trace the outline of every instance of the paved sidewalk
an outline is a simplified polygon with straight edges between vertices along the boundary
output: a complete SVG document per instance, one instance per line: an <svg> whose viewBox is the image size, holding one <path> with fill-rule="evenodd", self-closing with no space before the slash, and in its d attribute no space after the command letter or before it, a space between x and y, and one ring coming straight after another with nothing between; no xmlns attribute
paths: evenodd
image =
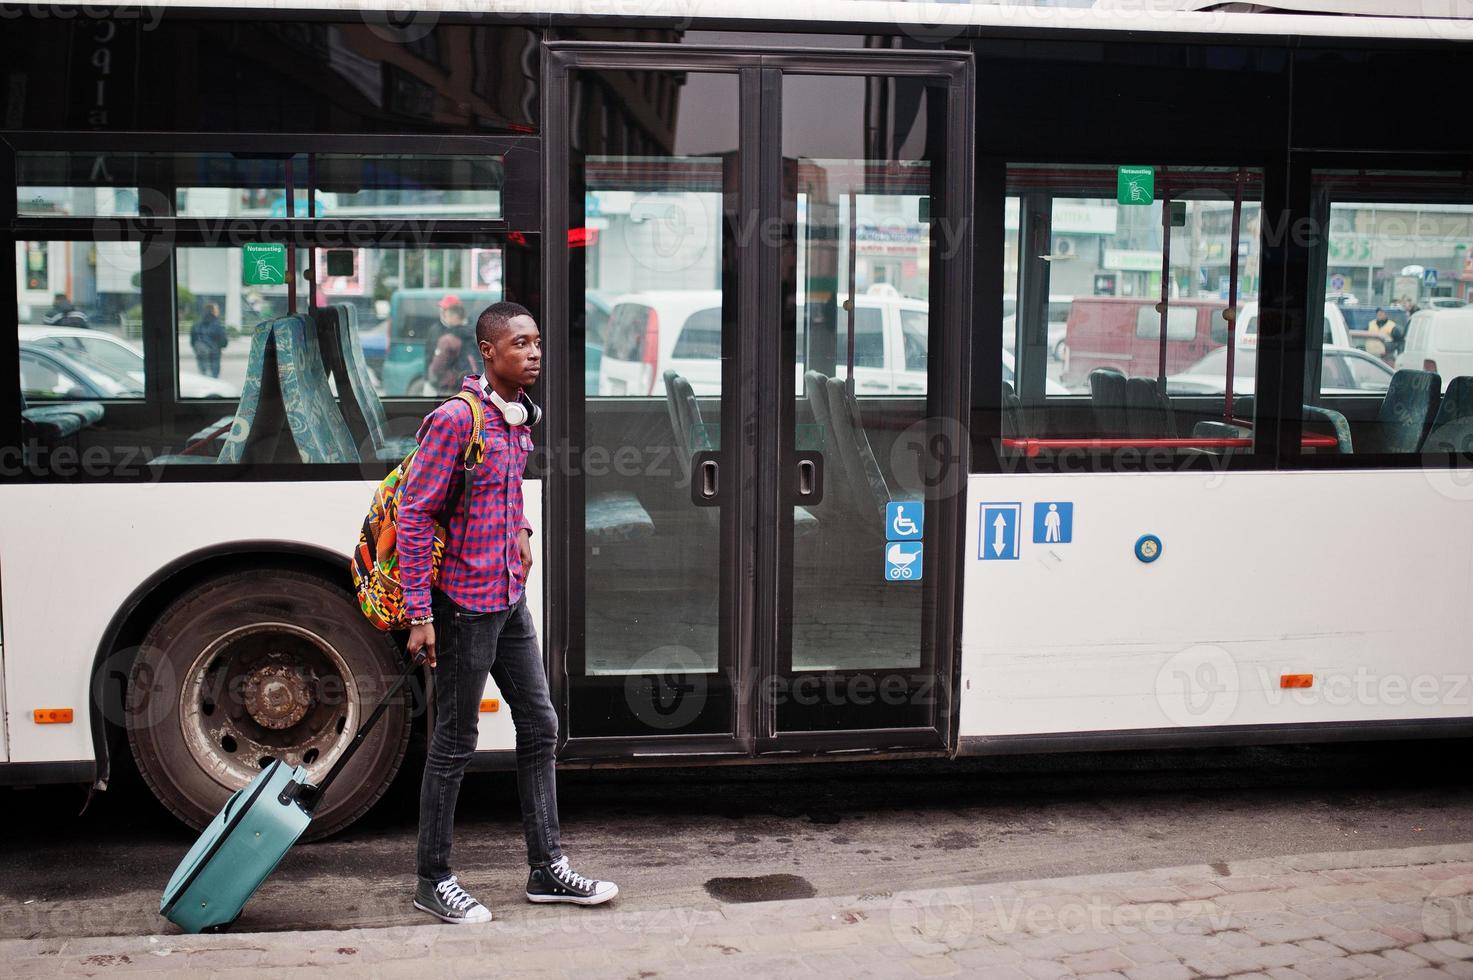
<svg viewBox="0 0 1473 980"><path fill-rule="evenodd" d="M549 908L476 927L422 925L336 932L268 933L0 942L0 974L15 976L103 976L165 973L223 977L342 974L410 978L491 975L558 978L596 975L641 978L857 977L978 976L999 980L1077 977L1141 980L1211 977L1341 980L1360 977L1473 977L1473 844L1381 851L1317 854L1106 875L978 885L940 882L932 889L841 897L621 912L617 902L596 909Z"/></svg>

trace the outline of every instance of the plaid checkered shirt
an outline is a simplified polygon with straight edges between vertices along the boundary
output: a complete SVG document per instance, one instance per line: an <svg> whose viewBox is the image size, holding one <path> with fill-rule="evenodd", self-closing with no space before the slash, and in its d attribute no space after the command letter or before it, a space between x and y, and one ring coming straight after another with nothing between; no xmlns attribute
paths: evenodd
<svg viewBox="0 0 1473 980"><path fill-rule="evenodd" d="M465 378L462 388L481 397L485 419L485 458L475 469L465 495L447 521L445 554L436 587L463 608L477 612L510 609L523 595L518 531L531 528L524 514L522 476L532 441L528 426L510 426L484 392L478 375ZM435 518L442 510L461 472L460 458L471 436L472 418L470 408L458 399L445 402L425 418L417 436L419 447L404 478L397 523L397 549L408 617L427 617L431 611L431 547Z"/></svg>

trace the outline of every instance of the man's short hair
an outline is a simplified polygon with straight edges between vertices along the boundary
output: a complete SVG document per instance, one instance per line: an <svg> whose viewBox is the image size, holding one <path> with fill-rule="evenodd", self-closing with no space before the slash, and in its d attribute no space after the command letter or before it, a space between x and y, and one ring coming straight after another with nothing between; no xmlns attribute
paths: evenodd
<svg viewBox="0 0 1473 980"><path fill-rule="evenodd" d="M530 311L520 304L508 301L501 301L488 306L478 317L476 328L477 340L495 344L507 330L512 319L521 315L531 316Z"/></svg>

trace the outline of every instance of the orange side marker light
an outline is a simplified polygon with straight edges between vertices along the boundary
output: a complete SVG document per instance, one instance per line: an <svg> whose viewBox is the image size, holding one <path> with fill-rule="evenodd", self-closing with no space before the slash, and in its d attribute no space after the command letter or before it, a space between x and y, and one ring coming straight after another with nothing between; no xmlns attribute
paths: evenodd
<svg viewBox="0 0 1473 980"><path fill-rule="evenodd" d="M1307 689L1313 686L1313 674L1282 674L1280 677L1280 685L1281 689Z"/></svg>
<svg viewBox="0 0 1473 980"><path fill-rule="evenodd" d="M38 708L33 711L33 719L36 724L69 724L73 722L73 708Z"/></svg>
<svg viewBox="0 0 1473 980"><path fill-rule="evenodd" d="M491 713L498 712L500 706L499 699L481 699L479 711L482 713Z"/></svg>

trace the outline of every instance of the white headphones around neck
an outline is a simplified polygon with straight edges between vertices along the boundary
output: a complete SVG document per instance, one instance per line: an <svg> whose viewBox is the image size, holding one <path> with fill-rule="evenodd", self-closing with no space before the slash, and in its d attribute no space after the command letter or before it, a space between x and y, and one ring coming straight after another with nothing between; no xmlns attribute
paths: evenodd
<svg viewBox="0 0 1473 980"><path fill-rule="evenodd" d="M509 426L534 425L541 419L542 411L523 391L519 396L517 401L509 403L496 392L487 379L483 377L481 386Z"/></svg>

